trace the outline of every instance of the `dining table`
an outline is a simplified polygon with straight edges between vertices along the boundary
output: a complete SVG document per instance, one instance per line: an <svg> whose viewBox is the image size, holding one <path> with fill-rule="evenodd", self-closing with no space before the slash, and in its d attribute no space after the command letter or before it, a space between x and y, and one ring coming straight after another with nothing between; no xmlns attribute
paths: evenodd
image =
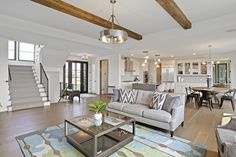
<svg viewBox="0 0 236 157"><path fill-rule="evenodd" d="M209 88L205 87L192 87L192 90L200 92L204 91L212 93L212 95L215 95L220 93L224 93L230 90L230 88L226 88L214 87Z"/></svg>
<svg viewBox="0 0 236 157"><path fill-rule="evenodd" d="M194 92L198 92L205 93L203 92L207 93L206 92L211 94L215 101L217 101L217 103L214 103L219 105L220 101L219 103L219 100L216 95L222 93L222 94L225 93L231 89L229 88L223 87L225 88L217 87L213 87L209 88L205 87L192 87L192 89ZM199 104L199 107L203 105L201 104ZM204 93L203 95L205 95Z"/></svg>

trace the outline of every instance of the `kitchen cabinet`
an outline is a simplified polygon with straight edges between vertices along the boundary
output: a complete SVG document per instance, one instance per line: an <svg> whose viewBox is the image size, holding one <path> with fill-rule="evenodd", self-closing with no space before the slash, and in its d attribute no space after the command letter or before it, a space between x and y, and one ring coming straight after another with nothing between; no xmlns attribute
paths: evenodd
<svg viewBox="0 0 236 157"><path fill-rule="evenodd" d="M140 75L140 66L141 66L139 61L134 61L134 71L135 69L134 75Z"/></svg>
<svg viewBox="0 0 236 157"><path fill-rule="evenodd" d="M207 74L207 63L206 62L202 62L201 65L201 74Z"/></svg>
<svg viewBox="0 0 236 157"><path fill-rule="evenodd" d="M178 73L179 75L183 74L184 75L197 75L201 74L204 75L208 74L208 66L207 62L193 61L187 61L185 62L181 62L177 63L177 67Z"/></svg>
<svg viewBox="0 0 236 157"><path fill-rule="evenodd" d="M183 63L178 63L178 74L183 74L183 68L184 70L183 66Z"/></svg>
<svg viewBox="0 0 236 157"><path fill-rule="evenodd" d="M122 58L120 62L121 76L124 75L125 75L125 60L123 59Z"/></svg>
<svg viewBox="0 0 236 157"><path fill-rule="evenodd" d="M189 63L185 63L185 74L191 74L191 64Z"/></svg>
<svg viewBox="0 0 236 157"><path fill-rule="evenodd" d="M193 62L192 65L192 74L199 74L199 63L197 62Z"/></svg>

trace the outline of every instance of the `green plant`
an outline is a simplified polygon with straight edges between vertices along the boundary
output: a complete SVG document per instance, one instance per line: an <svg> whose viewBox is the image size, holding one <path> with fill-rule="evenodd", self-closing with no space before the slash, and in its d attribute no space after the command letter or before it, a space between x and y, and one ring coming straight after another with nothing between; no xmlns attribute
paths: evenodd
<svg viewBox="0 0 236 157"><path fill-rule="evenodd" d="M105 110L106 106L106 102L105 102L101 100L97 100L96 103L92 104L89 104L88 107L90 111L93 111L97 113L101 113Z"/></svg>

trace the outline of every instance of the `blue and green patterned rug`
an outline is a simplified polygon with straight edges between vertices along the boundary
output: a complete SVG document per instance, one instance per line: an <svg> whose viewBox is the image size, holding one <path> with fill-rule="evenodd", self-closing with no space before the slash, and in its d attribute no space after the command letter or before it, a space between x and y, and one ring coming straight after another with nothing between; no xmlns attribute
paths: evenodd
<svg viewBox="0 0 236 157"><path fill-rule="evenodd" d="M177 137L171 138L169 134L166 134L140 125L136 125L136 134L133 141L110 156L111 157L149 157L153 156L158 157L205 157L206 153L206 149L201 145L197 145L187 140ZM30 133L16 137L16 139L25 157L85 157L81 153L67 142L64 136L64 124L59 124L61 125L54 126L41 130ZM131 130L131 126L126 125L124 129Z"/></svg>

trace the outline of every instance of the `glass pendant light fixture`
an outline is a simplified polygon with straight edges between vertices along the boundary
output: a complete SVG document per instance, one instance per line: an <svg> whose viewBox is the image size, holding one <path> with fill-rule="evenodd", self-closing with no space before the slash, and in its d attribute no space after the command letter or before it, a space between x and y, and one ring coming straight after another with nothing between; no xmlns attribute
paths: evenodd
<svg viewBox="0 0 236 157"><path fill-rule="evenodd" d="M209 61L213 66L214 62L212 59L212 58L211 54L212 56L211 51L212 45L208 45L209 49Z"/></svg>
<svg viewBox="0 0 236 157"><path fill-rule="evenodd" d="M127 40L128 36L127 32L123 31L124 30L119 30L114 28L115 23L115 19L118 24L119 24L119 23L114 14L114 5L116 2L116 0L110 0L110 2L112 5L112 14L108 21L112 20L111 21L112 24L110 29L105 29L100 32L100 35L99 40L102 42L112 44L119 44L125 42Z"/></svg>

